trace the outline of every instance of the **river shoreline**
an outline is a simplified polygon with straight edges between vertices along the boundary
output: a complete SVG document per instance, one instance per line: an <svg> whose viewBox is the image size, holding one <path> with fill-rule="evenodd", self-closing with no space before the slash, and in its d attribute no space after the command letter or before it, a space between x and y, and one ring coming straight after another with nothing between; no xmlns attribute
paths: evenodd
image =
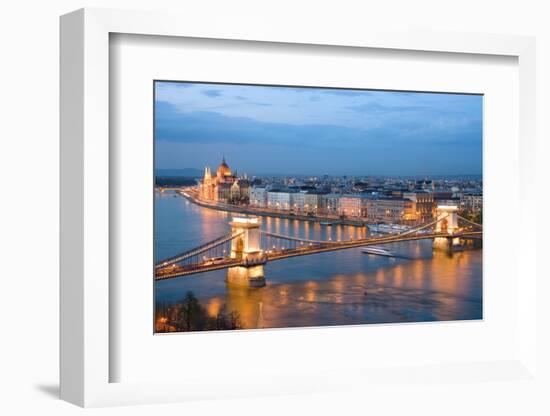
<svg viewBox="0 0 550 416"><path fill-rule="evenodd" d="M329 222L333 225L339 225L369 228L370 224L365 221L344 219L337 219L329 217L323 217L292 214L287 214L275 211L259 211L252 208L239 207L226 204L211 204L194 197L189 191L179 190L181 191L175 191L180 195L196 205L214 210L228 212L233 212L242 214L263 216L264 217L270 217L303 221L316 222L320 223L325 222Z"/></svg>

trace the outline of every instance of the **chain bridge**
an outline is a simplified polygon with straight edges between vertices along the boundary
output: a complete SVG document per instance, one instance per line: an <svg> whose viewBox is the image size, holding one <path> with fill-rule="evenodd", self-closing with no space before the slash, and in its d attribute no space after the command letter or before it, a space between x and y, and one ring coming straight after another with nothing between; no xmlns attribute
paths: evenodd
<svg viewBox="0 0 550 416"><path fill-rule="evenodd" d="M452 251L453 247L460 244L460 240L482 238L482 226L458 215L456 206L439 206L437 212L437 218L431 222L417 226L406 231L379 236L370 236L365 238L340 241L324 241L301 238L269 232L261 229L260 217L250 216L237 216L232 218L230 232L204 244L158 262L155 266L155 280L162 280L222 269L228 269L227 282L235 285L256 287L265 286L264 266L267 262L301 256L367 246L417 240L432 239L434 248Z"/></svg>

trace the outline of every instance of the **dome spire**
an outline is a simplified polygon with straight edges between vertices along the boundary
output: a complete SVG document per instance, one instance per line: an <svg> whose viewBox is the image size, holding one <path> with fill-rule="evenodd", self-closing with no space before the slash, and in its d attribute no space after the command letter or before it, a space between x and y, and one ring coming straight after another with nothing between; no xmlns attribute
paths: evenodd
<svg viewBox="0 0 550 416"><path fill-rule="evenodd" d="M217 170L216 174L218 178L222 178L224 177L231 176L232 173L229 167L226 162L225 157L226 156L223 156L222 161Z"/></svg>
<svg viewBox="0 0 550 416"><path fill-rule="evenodd" d="M210 169L207 165L205 168L204 179L211 179L211 174Z"/></svg>

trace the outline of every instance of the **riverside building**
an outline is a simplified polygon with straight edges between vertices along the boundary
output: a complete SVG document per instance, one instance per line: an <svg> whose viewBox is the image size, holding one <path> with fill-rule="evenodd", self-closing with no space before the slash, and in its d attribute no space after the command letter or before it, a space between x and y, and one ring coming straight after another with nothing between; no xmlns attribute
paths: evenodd
<svg viewBox="0 0 550 416"><path fill-rule="evenodd" d="M420 190L416 191L408 192L403 193L403 198L411 200L415 203L416 215L418 220L425 221L433 219L435 211L434 198L432 193L425 191Z"/></svg>
<svg viewBox="0 0 550 416"><path fill-rule="evenodd" d="M267 196L268 190L264 187L251 187L250 190L250 205L256 207L261 208L265 208L267 205Z"/></svg>
<svg viewBox="0 0 550 416"><path fill-rule="evenodd" d="M267 192L267 207L272 209L283 210L290 210L292 201L292 196L294 193L290 191L276 190L271 190Z"/></svg>
<svg viewBox="0 0 550 416"><path fill-rule="evenodd" d="M411 221L415 221L419 218L416 214L416 203L409 199L403 198L378 198L376 199L367 199L366 203L367 207L366 213L369 220L376 221L395 223Z"/></svg>

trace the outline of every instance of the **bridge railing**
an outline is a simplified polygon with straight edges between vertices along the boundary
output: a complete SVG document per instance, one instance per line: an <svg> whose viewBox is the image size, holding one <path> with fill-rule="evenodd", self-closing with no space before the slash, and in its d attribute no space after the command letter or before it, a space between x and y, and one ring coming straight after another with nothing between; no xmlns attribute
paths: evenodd
<svg viewBox="0 0 550 416"><path fill-rule="evenodd" d="M265 236L275 238L292 241L308 243L316 244L320 244L333 243L330 241L313 240L302 238L294 237L276 233L270 232L264 230L260 230L261 234Z"/></svg>
<svg viewBox="0 0 550 416"><path fill-rule="evenodd" d="M155 265L155 269L160 269L185 260L185 259L196 256L213 248L228 242L242 235L244 233L239 233L235 234L229 233L209 242L177 255L160 261Z"/></svg>
<svg viewBox="0 0 550 416"><path fill-rule="evenodd" d="M388 243L413 236L415 234L420 234L420 232L434 226L439 222L444 220L450 215L446 215L428 223L413 228L403 232L391 234L381 237L371 237L353 240L337 241L315 240L290 236L263 230L259 231L265 237L277 239L309 245L305 247L295 247L283 248L275 251L282 253L313 251L320 249L334 247L340 247L350 245L355 246L361 243ZM242 235L243 233L232 234L228 233L216 239L177 255L161 261L155 265L155 270L161 270L175 264L196 256L220 246ZM460 216L457 217L473 227L482 229L481 225ZM440 235L447 236L447 233L434 233L432 232L428 234L432 237ZM265 262L267 257L264 259L248 260L251 262ZM199 266L202 264L208 266L207 262L198 262L192 266ZM271 251L267 249L267 254Z"/></svg>

